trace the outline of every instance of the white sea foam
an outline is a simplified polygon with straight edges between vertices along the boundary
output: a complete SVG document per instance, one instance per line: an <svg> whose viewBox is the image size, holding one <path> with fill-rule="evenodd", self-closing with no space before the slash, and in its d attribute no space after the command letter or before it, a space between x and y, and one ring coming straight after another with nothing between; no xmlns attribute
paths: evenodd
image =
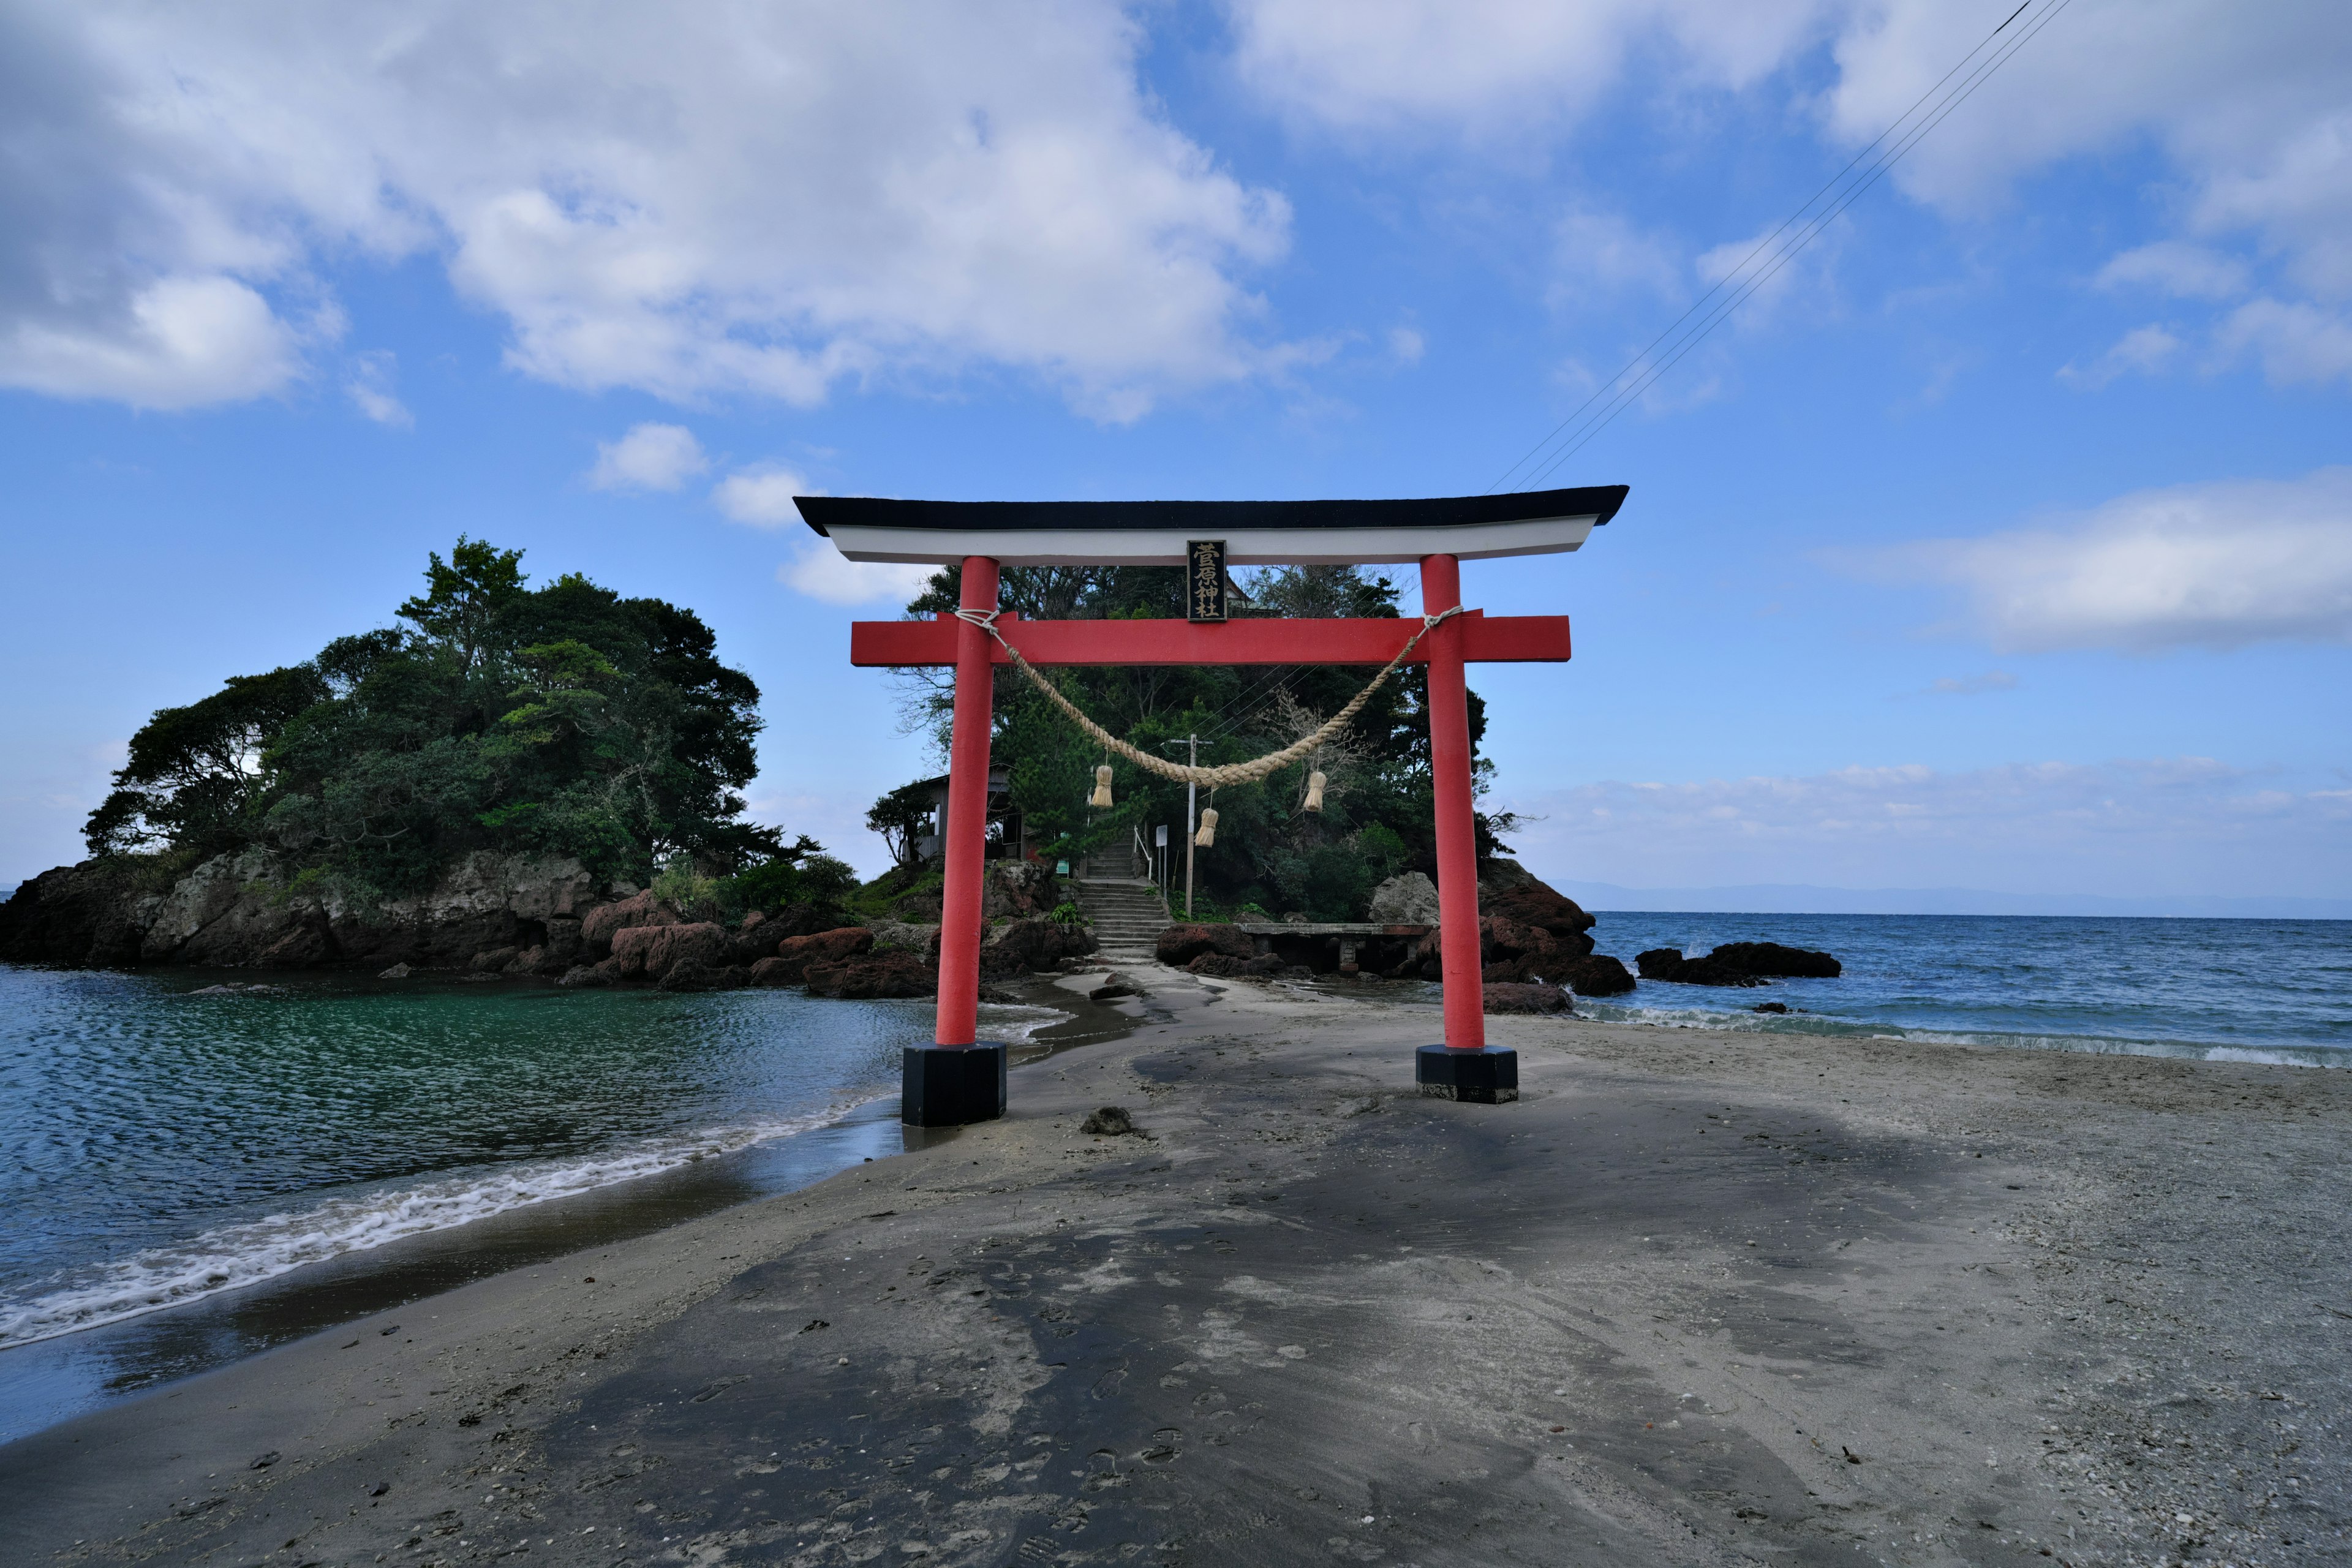
<svg viewBox="0 0 2352 1568"><path fill-rule="evenodd" d="M1021 1004L982 1004L979 1009L988 1038L1013 1046L1026 1046L1038 1031L1072 1018L1075 1015L1044 1006Z"/></svg>
<svg viewBox="0 0 2352 1568"><path fill-rule="evenodd" d="M181 1305L394 1241L671 1170L697 1161L832 1124L866 1100L843 1100L824 1112L648 1140L623 1148L570 1159L524 1162L457 1174L387 1184L361 1195L329 1199L313 1206L206 1230L194 1237L43 1281L44 1294L0 1300L0 1348L33 1342Z"/></svg>

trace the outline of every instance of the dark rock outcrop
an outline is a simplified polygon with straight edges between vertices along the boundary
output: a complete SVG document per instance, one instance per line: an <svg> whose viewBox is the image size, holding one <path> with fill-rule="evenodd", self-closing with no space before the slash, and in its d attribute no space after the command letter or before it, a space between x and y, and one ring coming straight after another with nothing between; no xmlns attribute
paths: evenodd
<svg viewBox="0 0 2352 1568"><path fill-rule="evenodd" d="M1769 942L1739 942L1719 945L1707 956L1709 960L1756 976L1833 978L1842 976L1842 963L1829 952L1794 948Z"/></svg>
<svg viewBox="0 0 2352 1568"><path fill-rule="evenodd" d="M1687 958L1675 949L1658 949L1638 953L1636 961L1642 980L1689 984L1733 987L1755 987L1768 984L1763 978L1716 961L1711 957Z"/></svg>
<svg viewBox="0 0 2352 1568"><path fill-rule="evenodd" d="M1048 915L1064 897L1049 867L1033 860L1003 859L987 861L982 885L982 914L984 919L1022 918Z"/></svg>
<svg viewBox="0 0 2352 1568"><path fill-rule="evenodd" d="M1483 994L1483 1011L1492 1015L1554 1015L1572 1012L1571 998L1559 987L1552 984L1507 983L1486 985Z"/></svg>
<svg viewBox="0 0 2352 1568"><path fill-rule="evenodd" d="M712 965L690 959L673 964L660 978L659 988L666 991L681 992L740 988L749 983L749 970L740 965Z"/></svg>
<svg viewBox="0 0 2352 1568"><path fill-rule="evenodd" d="M1595 954L1576 959L1565 966L1561 978L1575 994L1581 996L1608 996L1632 993L1636 987L1635 978L1615 956Z"/></svg>
<svg viewBox="0 0 2352 1568"><path fill-rule="evenodd" d="M1636 956L1642 978L1680 984L1722 986L1760 986L1771 976L1837 977L1843 971L1838 960L1827 953L1762 942L1723 944L1703 957L1689 958L1674 949L1652 950Z"/></svg>
<svg viewBox="0 0 2352 1568"><path fill-rule="evenodd" d="M876 951L835 963L812 964L805 978L810 994L842 999L871 999L935 995L938 988L937 968L909 950L894 948Z"/></svg>
<svg viewBox="0 0 2352 1568"><path fill-rule="evenodd" d="M1255 955L1255 945L1250 935L1231 923L1181 923L1170 926L1158 935L1155 952L1159 962L1175 967L1190 967L1196 958L1211 954L1244 961Z"/></svg>
<svg viewBox="0 0 2352 1568"><path fill-rule="evenodd" d="M1214 977L1243 977L1262 978L1281 974L1291 966L1278 954L1255 955L1244 958L1220 952L1202 952L1183 966L1194 974Z"/></svg>
<svg viewBox="0 0 2352 1568"><path fill-rule="evenodd" d="M1481 892L1481 914L1546 932L1559 949L1574 958L1588 955L1593 951L1593 940L1587 934L1596 920L1570 900L1532 878L1528 882L1494 893Z"/></svg>
<svg viewBox="0 0 2352 1568"><path fill-rule="evenodd" d="M0 909L0 960L74 966L132 963L137 961L144 927L134 916L139 903L160 904L161 897L142 888L134 867L128 864L95 861L48 870L21 884Z"/></svg>
<svg viewBox="0 0 2352 1568"><path fill-rule="evenodd" d="M391 897L349 882L302 877L262 849L215 857L165 884L156 861L136 858L95 860L43 874L24 886L0 910L0 960L83 965L179 964L294 968L333 963L374 970L403 962L422 967L463 968L486 951L541 949L551 973L574 958L572 925L595 899L599 883L579 862L560 857L506 857L484 852L463 857L424 891Z"/></svg>
<svg viewBox="0 0 2352 1568"><path fill-rule="evenodd" d="M1000 979L1022 973L1056 973L1063 959L1081 957L1097 950L1096 939L1087 928L1034 917L1008 921L989 929L980 952L980 973L983 979Z"/></svg>

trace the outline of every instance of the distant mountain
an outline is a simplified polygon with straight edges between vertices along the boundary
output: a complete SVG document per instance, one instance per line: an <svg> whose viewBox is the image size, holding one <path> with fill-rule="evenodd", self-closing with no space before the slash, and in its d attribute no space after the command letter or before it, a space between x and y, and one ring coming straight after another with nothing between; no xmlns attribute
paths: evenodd
<svg viewBox="0 0 2352 1568"><path fill-rule="evenodd" d="M1561 880L1554 885L1590 910L1629 912L1670 911L1741 913L1917 914L2352 920L2352 899L2178 897L2116 898L2090 895L2008 893L1969 889L1854 889L1797 884L1759 884L1704 888L1635 889L1601 882Z"/></svg>

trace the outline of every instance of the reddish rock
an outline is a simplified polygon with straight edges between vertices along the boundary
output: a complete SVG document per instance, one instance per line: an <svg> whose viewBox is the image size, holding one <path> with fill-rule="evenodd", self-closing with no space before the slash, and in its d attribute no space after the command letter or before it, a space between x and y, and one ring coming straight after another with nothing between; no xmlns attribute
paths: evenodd
<svg viewBox="0 0 2352 1568"><path fill-rule="evenodd" d="M936 969L915 953L904 949L889 949L856 956L838 963L811 964L806 978L810 994L844 999L872 999L936 995L938 984Z"/></svg>
<svg viewBox="0 0 2352 1568"><path fill-rule="evenodd" d="M611 960L623 978L659 981L675 966L688 962L714 968L725 966L729 934L716 922L624 927L614 935Z"/></svg>
<svg viewBox="0 0 2352 1568"><path fill-rule="evenodd" d="M812 967L818 964L836 965L871 951L874 940L872 931L862 927L847 927L830 931L782 939L774 956L751 964L752 984L777 985L802 984Z"/></svg>
<svg viewBox="0 0 2352 1568"><path fill-rule="evenodd" d="M659 900L648 889L614 902L601 905L587 911L581 921L580 933L583 943L593 953L600 956L611 950L617 933L627 929L682 923L680 915L672 907Z"/></svg>
<svg viewBox="0 0 2352 1568"><path fill-rule="evenodd" d="M1255 945L1250 935L1231 923L1191 923L1172 925L1160 932L1157 940L1156 955L1160 963L1178 967L1189 967L1194 958L1213 953L1244 961L1255 955Z"/></svg>

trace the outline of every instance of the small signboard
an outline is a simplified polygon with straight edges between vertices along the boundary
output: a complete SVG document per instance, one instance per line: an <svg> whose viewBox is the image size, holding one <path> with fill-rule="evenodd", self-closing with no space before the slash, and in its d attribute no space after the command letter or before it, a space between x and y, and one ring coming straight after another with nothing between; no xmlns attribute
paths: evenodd
<svg viewBox="0 0 2352 1568"><path fill-rule="evenodd" d="M1189 541L1187 548L1187 620L1193 622L1222 622L1226 619L1226 548L1224 541Z"/></svg>

